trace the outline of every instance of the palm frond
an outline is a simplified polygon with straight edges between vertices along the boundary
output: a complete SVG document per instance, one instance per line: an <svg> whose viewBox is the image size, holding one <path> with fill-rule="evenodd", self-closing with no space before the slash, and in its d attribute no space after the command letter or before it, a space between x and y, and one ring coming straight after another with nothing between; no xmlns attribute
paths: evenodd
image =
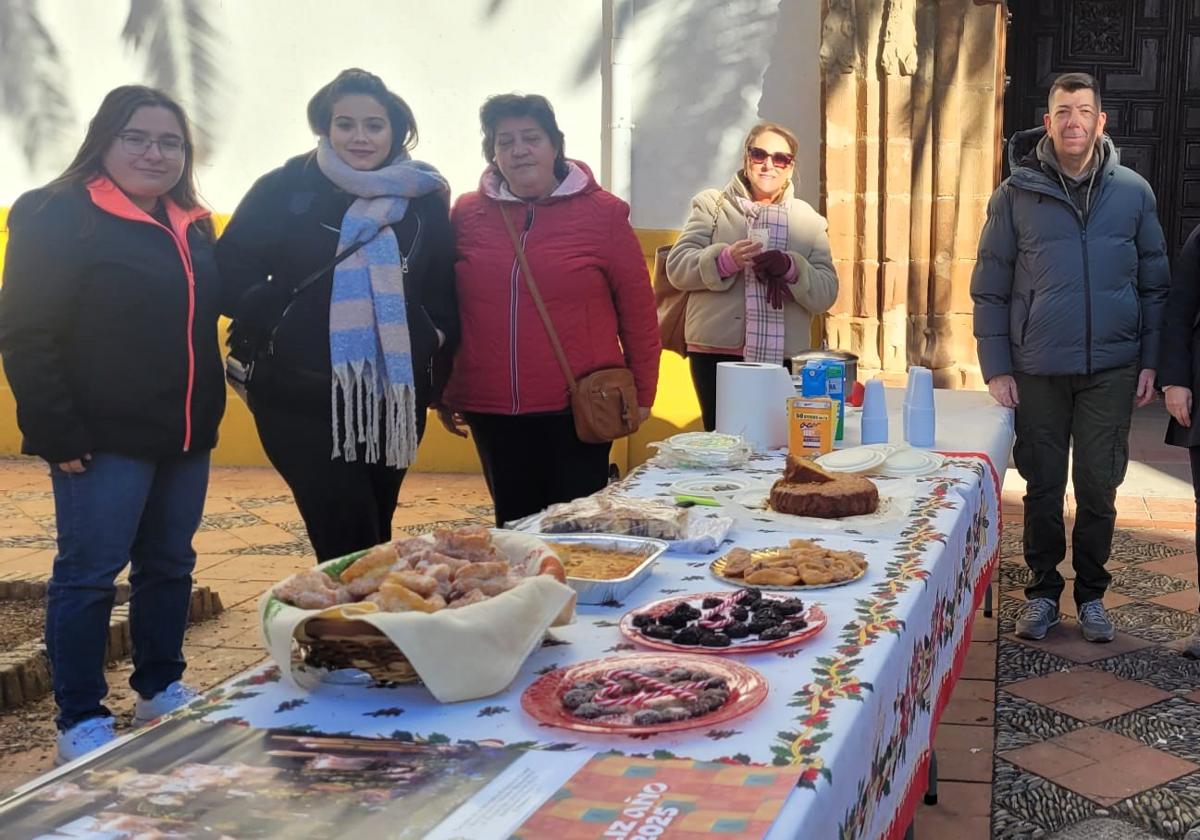
<svg viewBox="0 0 1200 840"><path fill-rule="evenodd" d="M124 41L144 57L146 74L149 83L169 93L183 103L188 110L196 131L197 156L202 159L214 148L221 73L217 54L222 44L215 21L219 4L213 0L130 0L130 10L122 34Z"/></svg>
<svg viewBox="0 0 1200 840"><path fill-rule="evenodd" d="M70 137L74 119L67 91L65 67L57 47L40 18L36 0L0 0L0 111L11 124L16 134L24 157L31 167L62 162L70 156Z"/></svg>

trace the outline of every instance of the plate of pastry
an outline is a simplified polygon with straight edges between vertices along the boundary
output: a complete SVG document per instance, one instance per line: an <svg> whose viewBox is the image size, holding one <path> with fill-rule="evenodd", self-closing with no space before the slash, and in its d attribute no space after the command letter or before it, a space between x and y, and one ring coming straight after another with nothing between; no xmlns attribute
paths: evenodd
<svg viewBox="0 0 1200 840"><path fill-rule="evenodd" d="M777 590L806 590L832 588L853 583L864 576L869 565L860 552L832 550L806 539L792 539L787 546L753 549L735 547L711 564L710 571L721 582L746 587Z"/></svg>
<svg viewBox="0 0 1200 840"><path fill-rule="evenodd" d="M827 625L827 617L818 605L807 605L798 598L764 593L756 588L742 588L733 592L723 591L664 599L627 612L620 621L620 631L631 641L656 650L718 654L763 652L790 648L812 638Z"/></svg>
<svg viewBox="0 0 1200 840"><path fill-rule="evenodd" d="M768 694L768 682L759 672L734 660L685 654L634 654L589 661L546 673L527 688L520 699L524 711L545 725L591 733L641 735L713 726L738 718L760 705Z"/></svg>

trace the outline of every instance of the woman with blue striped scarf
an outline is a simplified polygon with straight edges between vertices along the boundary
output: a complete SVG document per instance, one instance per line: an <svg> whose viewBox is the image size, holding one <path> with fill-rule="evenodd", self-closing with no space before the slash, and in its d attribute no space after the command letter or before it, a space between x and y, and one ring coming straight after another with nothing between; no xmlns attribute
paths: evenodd
<svg viewBox="0 0 1200 840"><path fill-rule="evenodd" d="M457 341L458 319L453 276L454 245L448 217L448 185L434 167L409 157L417 138L416 122L406 103L373 74L351 68L317 92L308 105L308 121L318 140L318 147L260 178L243 200L216 247L226 291L226 310L240 326L270 337L269 356L257 359L248 398L265 452L291 489L319 561L389 540L401 482L416 453L433 393L432 359L439 350L450 352Z"/></svg>

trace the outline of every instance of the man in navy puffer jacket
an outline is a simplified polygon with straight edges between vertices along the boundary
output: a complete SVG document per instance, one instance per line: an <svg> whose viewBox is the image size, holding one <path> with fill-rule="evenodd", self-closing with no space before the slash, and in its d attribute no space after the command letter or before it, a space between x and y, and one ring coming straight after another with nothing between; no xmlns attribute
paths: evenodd
<svg viewBox="0 0 1200 840"><path fill-rule="evenodd" d="M1115 521L1115 496L1128 464L1128 436L1133 403L1143 406L1153 399L1154 371L1169 277L1165 244L1150 185L1131 169L1120 165L1117 149L1104 132L1105 120L1095 79L1081 72L1060 75L1051 87L1044 127L1015 134L1009 145L1011 173L991 197L971 286L974 303L974 329L982 373L995 400L1016 410L1015 462L1027 484L1024 515L1024 557L1034 576L1025 591L1028 602L1016 626L1017 636L1040 640L1059 619L1058 602L1066 583L1057 568L1066 552L1063 505L1072 440L1076 516L1072 536L1074 595L1084 638L1094 642L1110 642L1115 632L1101 602L1111 577L1106 571Z"/></svg>

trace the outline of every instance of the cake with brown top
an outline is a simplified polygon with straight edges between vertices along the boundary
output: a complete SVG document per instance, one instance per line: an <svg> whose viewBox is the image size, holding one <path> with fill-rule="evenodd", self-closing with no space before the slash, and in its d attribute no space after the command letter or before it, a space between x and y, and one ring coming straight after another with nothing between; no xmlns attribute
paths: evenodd
<svg viewBox="0 0 1200 840"><path fill-rule="evenodd" d="M862 476L827 471L811 460L788 455L783 477L772 486L769 499L770 508L780 513L821 518L836 518L873 513L877 510L879 502L878 489L874 483Z"/></svg>

